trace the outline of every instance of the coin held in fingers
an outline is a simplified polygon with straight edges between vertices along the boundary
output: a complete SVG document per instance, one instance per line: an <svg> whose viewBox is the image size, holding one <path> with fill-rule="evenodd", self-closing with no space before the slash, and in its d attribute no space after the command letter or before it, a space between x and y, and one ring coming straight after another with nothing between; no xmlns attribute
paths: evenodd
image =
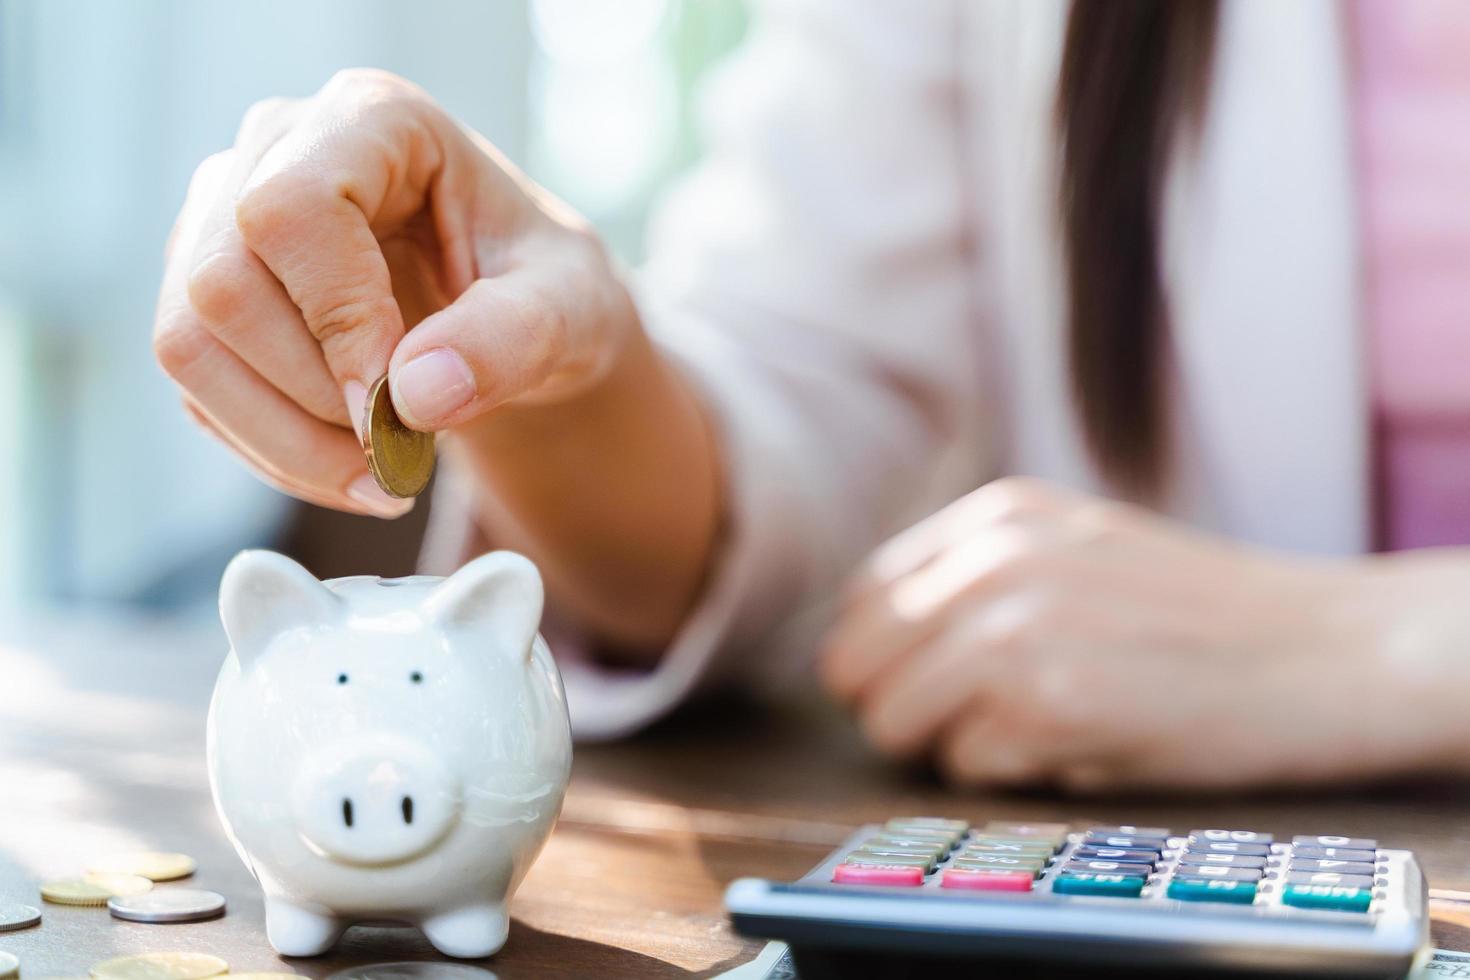
<svg viewBox="0 0 1470 980"><path fill-rule="evenodd" d="M433 472L435 460L434 435L407 428L399 418L392 404L388 378L385 374L370 389L363 418L361 437L370 471L384 492L395 498L415 497L424 490Z"/></svg>

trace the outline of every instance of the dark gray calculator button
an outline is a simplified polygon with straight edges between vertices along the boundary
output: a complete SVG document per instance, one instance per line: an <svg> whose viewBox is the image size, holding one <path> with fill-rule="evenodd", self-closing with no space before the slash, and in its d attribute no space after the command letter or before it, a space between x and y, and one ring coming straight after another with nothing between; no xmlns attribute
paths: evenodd
<svg viewBox="0 0 1470 980"><path fill-rule="evenodd" d="M1361 862L1375 862L1376 854L1374 850L1298 845L1293 848L1293 858L1318 859L1334 859Z"/></svg>
<svg viewBox="0 0 1470 980"><path fill-rule="evenodd" d="M1315 872L1329 872L1352 875L1364 875L1371 876L1375 874L1375 865L1367 862L1354 862L1332 859L1323 860L1303 859L1294 859L1290 865L1290 871Z"/></svg>
<svg viewBox="0 0 1470 980"><path fill-rule="evenodd" d="M1147 877L1153 870L1153 864L1134 863L1100 860L1072 860L1065 865L1063 870L1070 872L1086 872L1104 874L1134 875Z"/></svg>
<svg viewBox="0 0 1470 980"><path fill-rule="evenodd" d="M1191 851L1183 855L1180 860L1180 866L1206 866L1239 867L1262 869L1266 868L1267 860L1264 856L1212 853L1198 853Z"/></svg>
<svg viewBox="0 0 1470 980"><path fill-rule="evenodd" d="M1258 844L1271 844L1275 840L1272 834L1253 831L1222 829L1204 829L1190 831L1189 840L1191 844L1222 842L1227 842Z"/></svg>
<svg viewBox="0 0 1470 980"><path fill-rule="evenodd" d="M1254 843L1228 842L1203 842L1190 845L1188 852L1192 854L1213 853L1258 856L1267 856L1270 852L1270 845Z"/></svg>
<svg viewBox="0 0 1470 980"><path fill-rule="evenodd" d="M1151 864L1158 859L1158 852L1153 850L1110 847L1091 845L1081 845L1073 853L1071 857L1081 859L1096 859Z"/></svg>
<svg viewBox="0 0 1470 980"><path fill-rule="evenodd" d="M1376 850L1378 845L1375 839L1362 839L1328 835L1316 836L1300 835L1293 838L1293 845L1297 847L1303 846L1371 851Z"/></svg>
<svg viewBox="0 0 1470 980"><path fill-rule="evenodd" d="M1263 876L1263 870L1254 868L1212 866L1184 866L1176 870L1175 877L1186 879L1217 880L1258 882Z"/></svg>
<svg viewBox="0 0 1470 980"><path fill-rule="evenodd" d="M1375 884L1372 876L1343 874L1328 872L1289 871L1287 875L1287 884L1348 888L1371 889Z"/></svg>
<svg viewBox="0 0 1470 980"><path fill-rule="evenodd" d="M1162 836L1116 834L1106 834L1096 830L1090 830L1085 836L1084 843L1089 845L1160 851L1166 846L1166 838Z"/></svg>

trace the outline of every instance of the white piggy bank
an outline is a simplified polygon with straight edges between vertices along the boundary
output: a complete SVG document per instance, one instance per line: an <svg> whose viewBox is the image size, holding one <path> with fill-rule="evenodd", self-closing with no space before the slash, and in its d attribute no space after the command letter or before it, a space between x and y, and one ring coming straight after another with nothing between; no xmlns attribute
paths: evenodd
<svg viewBox="0 0 1470 980"><path fill-rule="evenodd" d="M507 902L543 845L559 813L569 775L572 745L561 679L538 629L544 595L538 571L527 559L507 551L484 555L447 579L351 577L322 582L290 559L262 550L236 556L222 578L220 608L231 647L215 687L208 723L208 765L216 807L229 838L264 890L268 939L284 955L322 954L357 920L397 920L417 925L442 954L464 957L489 956L503 945L508 929Z"/></svg>

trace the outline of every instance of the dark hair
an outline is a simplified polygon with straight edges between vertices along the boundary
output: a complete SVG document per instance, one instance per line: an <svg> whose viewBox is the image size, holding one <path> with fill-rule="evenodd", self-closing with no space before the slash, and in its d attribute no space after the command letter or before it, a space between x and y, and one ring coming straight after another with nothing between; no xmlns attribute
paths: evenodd
<svg viewBox="0 0 1470 980"><path fill-rule="evenodd" d="M1163 359L1168 317L1160 278L1158 238L1162 184L1181 125L1196 126L1204 112L1218 13L1216 0L1074 0L1069 16L1060 75L1057 108L1061 142L1060 205L1070 297L1069 312L1070 375L1086 441L1105 476L1122 492L1145 497L1157 490L1169 448L1163 408Z"/></svg>

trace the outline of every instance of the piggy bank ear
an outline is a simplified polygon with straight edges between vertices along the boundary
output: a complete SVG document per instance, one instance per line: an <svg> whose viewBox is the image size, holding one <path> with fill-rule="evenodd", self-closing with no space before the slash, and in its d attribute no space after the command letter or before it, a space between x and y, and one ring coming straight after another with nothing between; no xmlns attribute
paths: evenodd
<svg viewBox="0 0 1470 980"><path fill-rule="evenodd" d="M540 574L530 560L514 552L496 551L473 560L437 586L423 602L423 611L433 621L447 628L464 630L491 637L497 648L528 656L541 618L544 595Z"/></svg>
<svg viewBox="0 0 1470 980"><path fill-rule="evenodd" d="M285 556L270 551L252 550L238 554L225 569L220 588L220 614L227 636L243 667L247 667L283 631L298 627L329 623L340 617L342 601L303 567Z"/></svg>

